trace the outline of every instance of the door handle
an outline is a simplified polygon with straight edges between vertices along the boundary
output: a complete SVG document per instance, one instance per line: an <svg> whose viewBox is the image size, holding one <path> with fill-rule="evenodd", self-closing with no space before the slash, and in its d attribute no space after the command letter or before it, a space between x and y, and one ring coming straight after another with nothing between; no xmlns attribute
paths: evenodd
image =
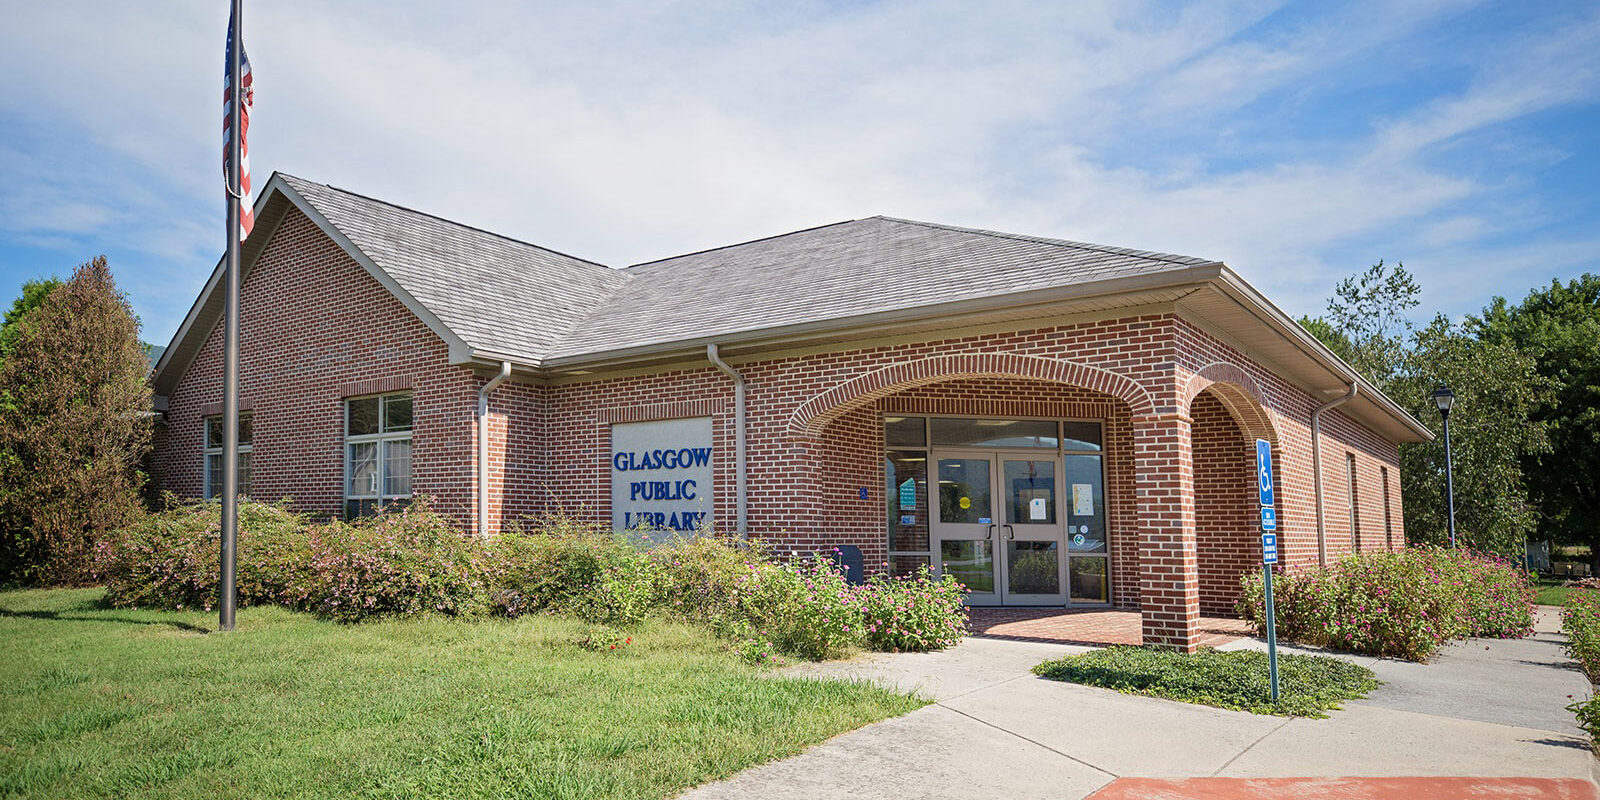
<svg viewBox="0 0 1600 800"><path fill-rule="evenodd" d="M1008 540L1014 540L1015 536L1013 525L1007 524L1002 526L1007 532L1007 536Z"/></svg>
<svg viewBox="0 0 1600 800"><path fill-rule="evenodd" d="M986 537L986 541L993 539L996 527L996 524L990 524L987 528Z"/></svg>

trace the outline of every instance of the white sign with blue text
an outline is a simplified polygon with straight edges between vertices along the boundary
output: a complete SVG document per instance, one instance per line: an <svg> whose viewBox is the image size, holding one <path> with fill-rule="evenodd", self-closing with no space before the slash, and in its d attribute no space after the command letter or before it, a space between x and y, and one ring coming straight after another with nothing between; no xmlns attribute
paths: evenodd
<svg viewBox="0 0 1600 800"><path fill-rule="evenodd" d="M611 486L613 527L619 530L648 529L653 539L664 540L672 536L691 534L712 522L714 467L711 418L707 417L613 424L611 428Z"/></svg>

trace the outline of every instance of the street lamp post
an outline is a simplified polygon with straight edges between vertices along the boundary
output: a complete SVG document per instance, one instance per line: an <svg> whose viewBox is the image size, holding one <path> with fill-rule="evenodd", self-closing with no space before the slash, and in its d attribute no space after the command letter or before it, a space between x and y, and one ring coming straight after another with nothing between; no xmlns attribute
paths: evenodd
<svg viewBox="0 0 1600 800"><path fill-rule="evenodd" d="M1454 393L1446 386L1442 385L1431 394L1442 416L1446 456L1446 496L1448 515L1448 530L1451 549L1457 547L1453 491L1453 471L1449 422L1449 415L1454 399Z"/></svg>

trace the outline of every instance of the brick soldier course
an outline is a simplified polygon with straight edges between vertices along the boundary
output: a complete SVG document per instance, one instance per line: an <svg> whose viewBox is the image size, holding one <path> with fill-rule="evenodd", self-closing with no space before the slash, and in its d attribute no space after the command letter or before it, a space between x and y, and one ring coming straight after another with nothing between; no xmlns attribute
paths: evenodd
<svg viewBox="0 0 1600 800"><path fill-rule="evenodd" d="M702 509L725 536L737 529L737 410L732 380L707 355L710 344L745 382L748 534L794 554L854 545L869 569L905 571L930 559L937 473L914 511L896 520L896 494L886 482L886 419L1089 420L1099 423L1110 606L1140 610L1144 642L1191 650L1202 640L1201 617L1230 614L1242 573L1259 568L1253 441L1270 440L1276 461L1282 567L1307 566L1352 550L1403 546L1397 445L1430 435L1218 261L881 218L851 221L618 270L312 182L276 174L256 205L258 223L244 250L241 395L253 427L249 494L330 515L347 513L348 473L373 469L476 532L491 536L510 520L559 512L597 522L640 507L638 496L613 496L614 434L636 435L657 421L709 419L711 505ZM213 277L154 371L160 424L152 468L161 486L187 498L205 495L205 420L220 410L220 297ZM409 442L385 447L386 465L357 465L345 435L349 400L372 395L409 398ZM1321 415L1322 539L1318 535L1311 438L1313 409L1350 392L1355 396ZM511 377L488 394L486 481L478 472L478 393L503 366ZM478 519L479 491L486 494L488 515ZM675 488L704 499L707 487Z"/></svg>

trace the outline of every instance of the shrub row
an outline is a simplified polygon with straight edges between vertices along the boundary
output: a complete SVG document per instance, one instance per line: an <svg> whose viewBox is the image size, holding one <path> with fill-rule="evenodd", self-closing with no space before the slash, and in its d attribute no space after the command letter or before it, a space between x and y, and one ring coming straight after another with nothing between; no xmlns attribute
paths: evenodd
<svg viewBox="0 0 1600 800"><path fill-rule="evenodd" d="M1579 663L1592 684L1600 681L1600 591L1584 588L1568 592L1562 614L1562 627L1567 636L1566 653ZM1591 737L1592 743L1600 741L1600 696L1575 701L1567 707L1575 714L1579 726Z"/></svg>
<svg viewBox="0 0 1600 800"><path fill-rule="evenodd" d="M601 527L559 518L484 540L462 534L422 501L409 507L354 522L315 522L280 505L241 503L238 572L241 604L279 604L348 623L384 616L437 613L453 615L559 613L606 625L631 626L653 613L669 613L709 625L752 661L772 660L780 653L811 659L834 658L852 649L929 650L951 646L966 632L965 589L952 578L936 580L925 572L906 578L874 577L863 585L851 585L827 557L779 562L756 547L706 535L647 548ZM151 516L104 539L97 547L96 570L111 605L178 609L215 607L220 507L213 503L179 507Z"/></svg>
<svg viewBox="0 0 1600 800"><path fill-rule="evenodd" d="M1512 562L1493 555L1462 550L1415 548L1400 551L1350 554L1329 567L1289 571L1274 575L1274 596L1279 638L1351 652L1426 661L1448 640L1470 637L1517 638L1531 633L1534 587L1528 574ZM1253 573L1243 578L1244 595L1237 609L1260 630L1265 631L1263 576Z"/></svg>

